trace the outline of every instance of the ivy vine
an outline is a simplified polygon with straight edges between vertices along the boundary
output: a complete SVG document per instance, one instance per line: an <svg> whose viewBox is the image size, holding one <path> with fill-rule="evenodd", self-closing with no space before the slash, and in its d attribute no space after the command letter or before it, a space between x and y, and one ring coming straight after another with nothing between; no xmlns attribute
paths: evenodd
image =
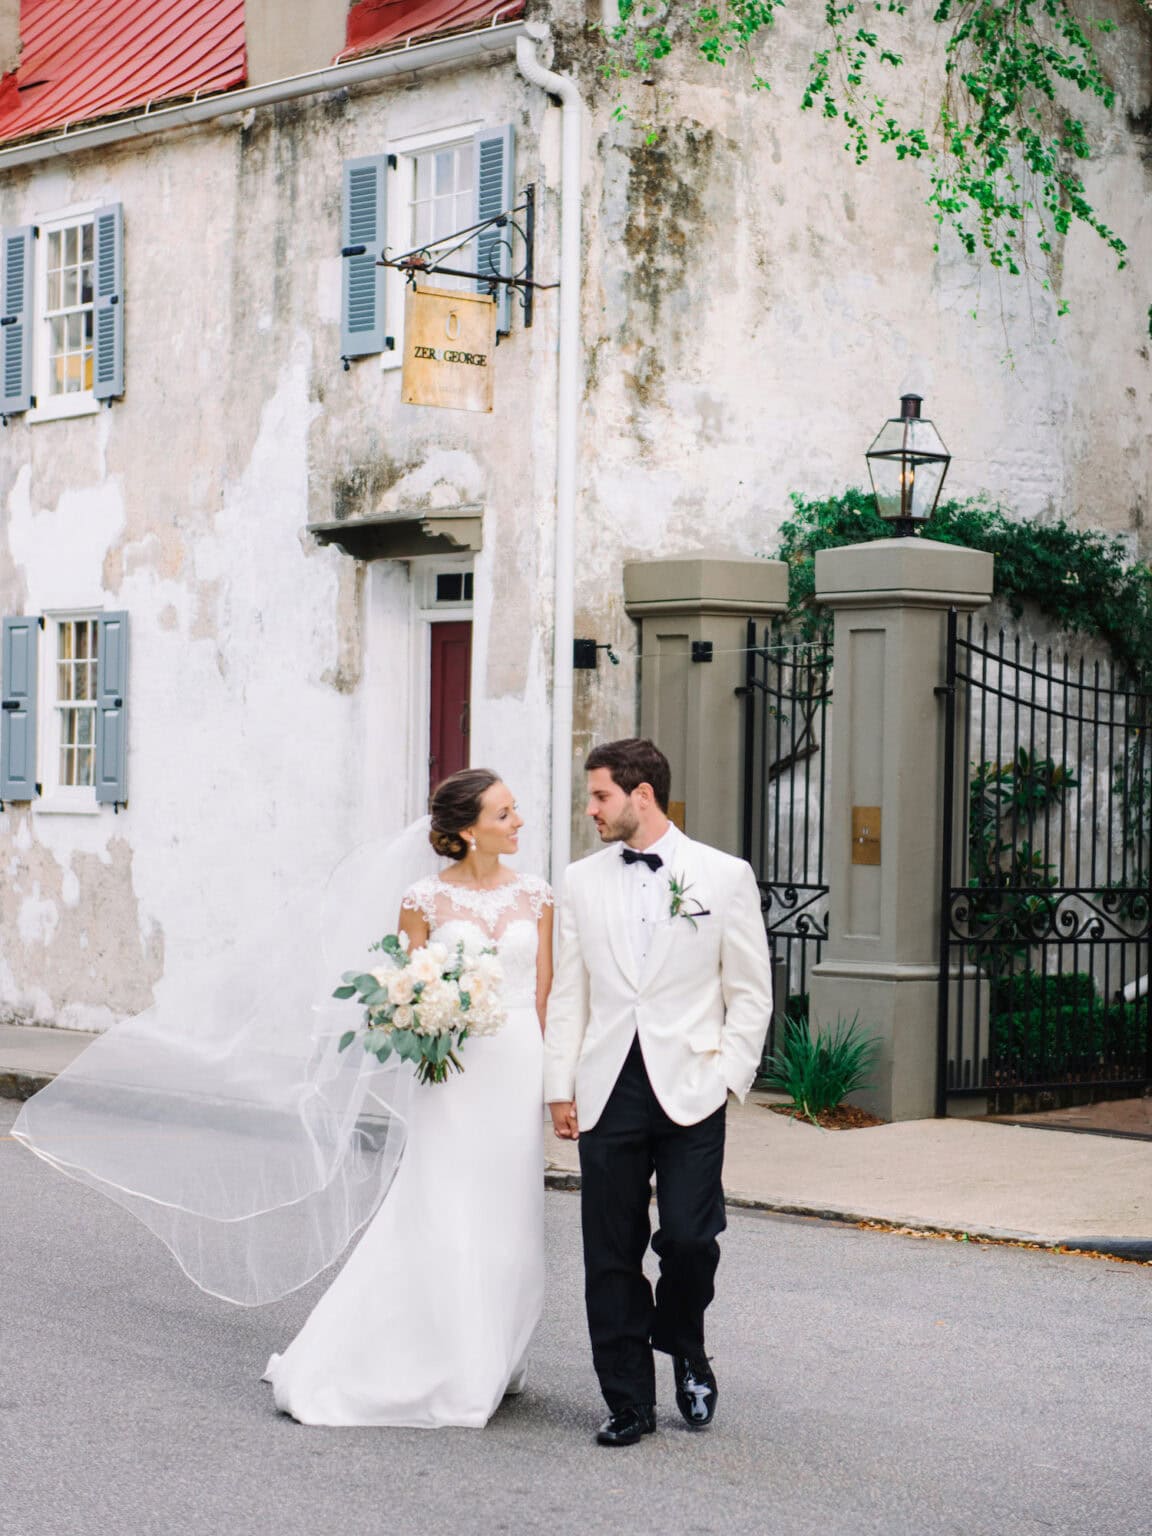
<svg viewBox="0 0 1152 1536"><path fill-rule="evenodd" d="M844 125L844 147L859 165L881 145L902 161L924 162L930 177L929 208L938 225L950 228L969 255L983 254L993 267L1011 275L1029 271L1032 246L1044 268L1039 280L1048 288L1055 242L1078 223L1092 230L1115 255L1120 268L1126 264L1126 242L1104 220L1087 195L1080 169L1092 155L1089 127L1073 106L1078 97L1112 111L1116 97L1096 51L1095 39L1118 28L1115 21L1080 14L1090 0L938 0L930 18L942 56L943 89L929 92L923 119L906 118L888 99L893 72L905 64L901 43L907 35L907 0L824 0L822 37L811 55L801 106ZM736 54L751 60L753 87L766 92L771 83L758 62L781 0L620 0L620 23L607 31L605 72L611 79L652 71L685 35L704 59L722 67ZM1152 0L1133 0L1145 12L1152 12Z"/></svg>
<svg viewBox="0 0 1152 1536"><path fill-rule="evenodd" d="M1152 570L1143 563L1130 563L1123 539L1095 530L1078 528L1063 520L1051 522L1020 521L986 500L971 499L943 502L921 532L921 538L986 551L995 555L995 592L1003 598L1017 619L1029 601L1065 633L1102 641L1114 656L1126 685L1152 693ZM872 493L852 487L837 497L811 499L792 494L792 514L780 529L777 557L789 563L792 620L810 638L827 626L828 615L814 600L816 551L890 536L890 526L878 515Z"/></svg>

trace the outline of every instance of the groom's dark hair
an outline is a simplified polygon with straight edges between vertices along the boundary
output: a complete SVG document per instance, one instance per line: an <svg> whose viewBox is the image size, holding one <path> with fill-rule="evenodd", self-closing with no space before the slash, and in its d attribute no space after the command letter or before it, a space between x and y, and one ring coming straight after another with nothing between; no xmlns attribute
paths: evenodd
<svg viewBox="0 0 1152 1536"><path fill-rule="evenodd" d="M594 748L585 762L586 771L603 768L608 770L614 783L629 795L643 782L649 785L661 810L667 814L670 799L671 773L668 760L651 740L638 738L627 738L602 744Z"/></svg>

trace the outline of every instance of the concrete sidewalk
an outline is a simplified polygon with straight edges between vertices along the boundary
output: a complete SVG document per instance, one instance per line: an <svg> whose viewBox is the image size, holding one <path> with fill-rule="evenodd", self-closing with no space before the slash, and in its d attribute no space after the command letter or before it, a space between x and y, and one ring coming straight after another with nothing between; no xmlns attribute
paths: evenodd
<svg viewBox="0 0 1152 1536"><path fill-rule="evenodd" d="M771 1097L754 1093L743 1106L730 1103L724 1180L730 1204L776 1211L1025 1240L1054 1245L1072 1245L1152 1259L1152 1143L965 1120L925 1120L850 1131L828 1131L770 1112ZM0 1096L23 1098L50 1079L94 1037L69 1031L0 1025ZM565 1188L578 1184L578 1150L547 1133L546 1167L549 1184Z"/></svg>

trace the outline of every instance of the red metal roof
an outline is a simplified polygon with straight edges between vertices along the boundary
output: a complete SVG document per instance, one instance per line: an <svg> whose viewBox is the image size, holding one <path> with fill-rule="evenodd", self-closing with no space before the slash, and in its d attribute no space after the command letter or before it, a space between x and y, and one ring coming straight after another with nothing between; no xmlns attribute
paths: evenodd
<svg viewBox="0 0 1152 1536"><path fill-rule="evenodd" d="M387 48L403 42L461 30L477 29L489 24L498 16L500 22L512 21L524 13L524 0L356 0L349 10L347 22L347 47L339 58L343 59Z"/></svg>
<svg viewBox="0 0 1152 1536"><path fill-rule="evenodd" d="M21 0L20 27L22 50L17 70L0 79L0 141L29 137L72 123L106 117L154 102L217 92L243 84L246 76L244 0Z"/></svg>

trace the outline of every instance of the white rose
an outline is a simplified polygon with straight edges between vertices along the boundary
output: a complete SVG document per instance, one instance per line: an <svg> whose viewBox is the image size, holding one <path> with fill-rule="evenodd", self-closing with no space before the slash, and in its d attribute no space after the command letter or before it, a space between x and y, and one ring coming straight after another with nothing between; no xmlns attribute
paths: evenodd
<svg viewBox="0 0 1152 1536"><path fill-rule="evenodd" d="M399 1005L394 1010L391 1023L394 1029L409 1029L413 1027L415 1017L413 1007L406 1005Z"/></svg>
<svg viewBox="0 0 1152 1536"><path fill-rule="evenodd" d="M479 1036L494 1034L504 1022L504 1014L494 997L487 996L479 999L464 1017L470 1033Z"/></svg>
<svg viewBox="0 0 1152 1536"><path fill-rule="evenodd" d="M438 979L426 985L416 1006L420 1032L427 1034L438 1034L453 1027L459 1010L459 999L455 985Z"/></svg>
<svg viewBox="0 0 1152 1536"><path fill-rule="evenodd" d="M416 983L428 984L439 980L444 966L441 956L433 952L433 946L428 946L414 952L410 963L404 972Z"/></svg>
<svg viewBox="0 0 1152 1536"><path fill-rule="evenodd" d="M412 1002L415 985L415 981L411 974L410 969L406 969L395 971L388 976L387 985L390 1001L396 1005L407 1005Z"/></svg>

